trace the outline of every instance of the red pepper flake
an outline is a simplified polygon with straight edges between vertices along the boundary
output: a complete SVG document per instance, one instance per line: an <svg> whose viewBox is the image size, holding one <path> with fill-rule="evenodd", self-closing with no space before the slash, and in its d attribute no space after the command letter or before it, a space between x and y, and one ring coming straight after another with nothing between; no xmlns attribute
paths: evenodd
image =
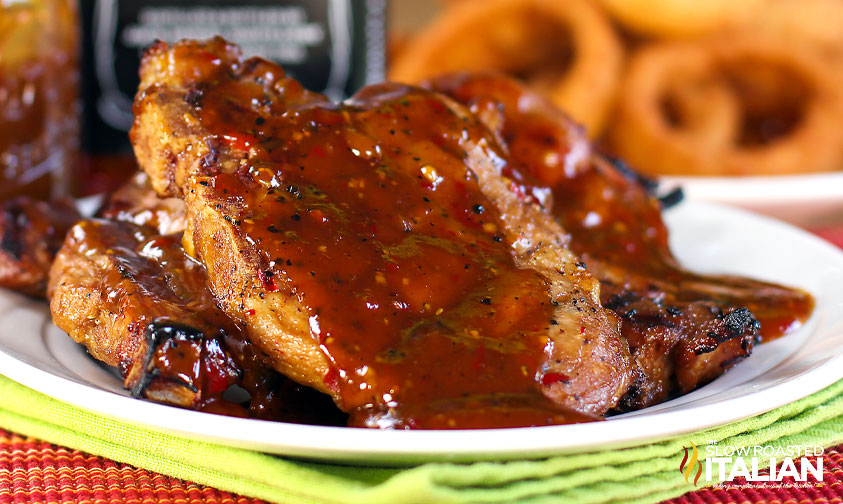
<svg viewBox="0 0 843 504"><path fill-rule="evenodd" d="M256 313L254 309L249 309L244 312L246 316L252 316Z"/></svg>
<svg viewBox="0 0 843 504"><path fill-rule="evenodd" d="M330 390L335 391L339 391L339 383L340 375L339 371L335 368L330 368L323 378L324 383Z"/></svg>
<svg viewBox="0 0 843 504"><path fill-rule="evenodd" d="M581 326L580 329L580 333L581 335L585 333L585 326Z"/></svg>
<svg viewBox="0 0 843 504"><path fill-rule="evenodd" d="M223 393L231 384L231 376L219 364L225 365L225 362L217 362L223 357L218 350L215 352L206 348L205 351L209 351L215 354L204 359L204 369L206 378L205 391L208 397Z"/></svg>
<svg viewBox="0 0 843 504"><path fill-rule="evenodd" d="M260 281L265 290L272 292L278 291L277 285L273 277L274 273L270 270L258 270L258 276Z"/></svg>
<svg viewBox="0 0 843 504"><path fill-rule="evenodd" d="M541 380L541 384L544 386L550 386L556 383L561 382L569 382L570 378L566 375L562 373L550 372L542 375Z"/></svg>
<svg viewBox="0 0 843 504"><path fill-rule="evenodd" d="M514 181L512 181L510 185L510 189L520 200L525 201L529 199L528 195L524 191L524 187Z"/></svg>

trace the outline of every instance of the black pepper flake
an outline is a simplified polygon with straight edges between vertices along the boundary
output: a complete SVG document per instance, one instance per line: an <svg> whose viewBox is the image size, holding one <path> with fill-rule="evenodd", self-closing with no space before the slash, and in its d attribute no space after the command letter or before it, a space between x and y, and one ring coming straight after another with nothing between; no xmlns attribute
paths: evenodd
<svg viewBox="0 0 843 504"><path fill-rule="evenodd" d="M282 231L273 225L269 225L266 230L272 233L279 233Z"/></svg>
<svg viewBox="0 0 843 504"><path fill-rule="evenodd" d="M554 319L550 319L550 324L556 326L554 325L558 325L558 322Z"/></svg>
<svg viewBox="0 0 843 504"><path fill-rule="evenodd" d="M295 221L299 221L301 220L301 216L298 214L293 214L291 217L291 219Z"/></svg>
<svg viewBox="0 0 843 504"><path fill-rule="evenodd" d="M423 201L427 202L428 204L431 200L429 198L425 197L423 197Z"/></svg>
<svg viewBox="0 0 843 504"><path fill-rule="evenodd" d="M289 266L293 265L292 264L291 260L289 259L286 260L286 265Z"/></svg>
<svg viewBox="0 0 843 504"><path fill-rule="evenodd" d="M186 94L185 99L186 103L190 105L195 108L201 109L202 105L203 91L199 89L195 88L190 88Z"/></svg>
<svg viewBox="0 0 843 504"><path fill-rule="evenodd" d="M290 185L286 187L286 191L291 194L296 196L298 200L299 199L302 199L302 194L301 196L300 189L295 185Z"/></svg>
<svg viewBox="0 0 843 504"><path fill-rule="evenodd" d="M257 117L255 121L255 124L258 125L262 125L266 122L265 118L261 117Z"/></svg>
<svg viewBox="0 0 843 504"><path fill-rule="evenodd" d="M477 214L480 214L484 213L485 209L482 204L476 204L472 206L472 210Z"/></svg>
<svg viewBox="0 0 843 504"><path fill-rule="evenodd" d="M494 241L498 243L502 242L502 237L498 235L494 235L493 238Z"/></svg>
<svg viewBox="0 0 843 504"><path fill-rule="evenodd" d="M395 135L396 134L394 129L390 129L389 131L391 135Z"/></svg>
<svg viewBox="0 0 843 504"><path fill-rule="evenodd" d="M491 299L488 297L483 297L480 302L483 304L487 305L491 305Z"/></svg>
<svg viewBox="0 0 843 504"><path fill-rule="evenodd" d="M581 270L585 270L586 268L586 264L582 261L580 261L576 263L576 267Z"/></svg>
<svg viewBox="0 0 843 504"><path fill-rule="evenodd" d="M209 182L207 181L200 181L199 184L206 187L209 186Z"/></svg>

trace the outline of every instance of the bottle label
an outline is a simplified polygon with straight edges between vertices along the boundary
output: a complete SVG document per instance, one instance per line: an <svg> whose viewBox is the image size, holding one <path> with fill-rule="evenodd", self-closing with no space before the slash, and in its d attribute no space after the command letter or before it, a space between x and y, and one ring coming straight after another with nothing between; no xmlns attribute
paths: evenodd
<svg viewBox="0 0 843 504"><path fill-rule="evenodd" d="M84 105L83 116L83 149L90 153L106 153L129 149L127 133L132 123L131 105L138 86L138 68L143 51L157 39L174 42L183 38L204 39L219 35L241 46L246 57L260 56L279 63L285 71L309 89L321 92L336 100L349 95L363 85L381 81L384 77L385 0L253 0L243 1L203 0L147 0L143 2L108 0L82 0L81 5L83 42L82 79Z"/></svg>

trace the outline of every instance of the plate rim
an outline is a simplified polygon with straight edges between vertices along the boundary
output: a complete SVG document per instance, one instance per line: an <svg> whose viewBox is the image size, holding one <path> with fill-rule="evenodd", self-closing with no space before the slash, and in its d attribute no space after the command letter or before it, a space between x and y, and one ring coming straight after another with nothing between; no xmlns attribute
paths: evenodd
<svg viewBox="0 0 843 504"><path fill-rule="evenodd" d="M354 436L347 436L352 428L305 425L218 416L135 399L60 376L17 358L0 346L0 370L11 379L56 399L106 417L156 431L242 448L325 461L380 463L398 465L434 460L504 460L608 449L637 445L699 431L766 412L817 392L843 377L843 348L825 362L783 382L749 394L726 398L716 403L729 408L730 414L706 421L700 421L702 408L710 408L709 404L687 404L681 409L611 418L604 422L582 424L505 429L438 431L389 431L354 429ZM821 253L830 253L843 269L843 251L806 231L773 219L723 205L692 201L679 206L688 210L724 212L729 215L771 224L810 242ZM52 354L45 340L51 321L43 320L40 341L52 361L66 369ZM612 423L626 435L615 435L609 442L595 443ZM753 405L763 399L764 407L742 405L748 396L753 396ZM564 446L549 444L548 439L569 439ZM201 429L184 430L184 425L201 425ZM788 354L776 367L790 360L796 354ZM126 411L135 411L134 418L126 418ZM674 425L673 429L664 431L664 424ZM227 432L227 437L221 439L218 432ZM654 422L653 415L659 415L661 422Z"/></svg>
<svg viewBox="0 0 843 504"><path fill-rule="evenodd" d="M843 172L825 172L796 175L792 174L755 176L705 176L683 175L660 176L658 179L660 187L667 188L681 186L687 195L692 198L721 203L756 205L763 204L784 204L791 202L837 200L843 205Z"/></svg>

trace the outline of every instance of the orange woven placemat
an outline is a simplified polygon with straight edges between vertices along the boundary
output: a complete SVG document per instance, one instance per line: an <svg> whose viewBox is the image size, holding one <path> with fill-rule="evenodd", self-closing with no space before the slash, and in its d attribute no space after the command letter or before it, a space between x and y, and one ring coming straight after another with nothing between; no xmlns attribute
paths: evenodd
<svg viewBox="0 0 843 504"><path fill-rule="evenodd" d="M0 429L0 504L42 503L47 504L83 503L98 504L140 504L165 503L250 504L264 501L238 496L211 488L185 482L99 457L25 437Z"/></svg>
<svg viewBox="0 0 843 504"><path fill-rule="evenodd" d="M179 480L88 454L25 437L0 429L0 504L44 503L49 504L87 503L94 504L256 504L262 501ZM832 503L843 502L843 445L825 451L823 482L796 483L788 477L780 483L747 483L741 479L716 487L694 491L667 502L679 504L720 503L750 504L759 503Z"/></svg>

